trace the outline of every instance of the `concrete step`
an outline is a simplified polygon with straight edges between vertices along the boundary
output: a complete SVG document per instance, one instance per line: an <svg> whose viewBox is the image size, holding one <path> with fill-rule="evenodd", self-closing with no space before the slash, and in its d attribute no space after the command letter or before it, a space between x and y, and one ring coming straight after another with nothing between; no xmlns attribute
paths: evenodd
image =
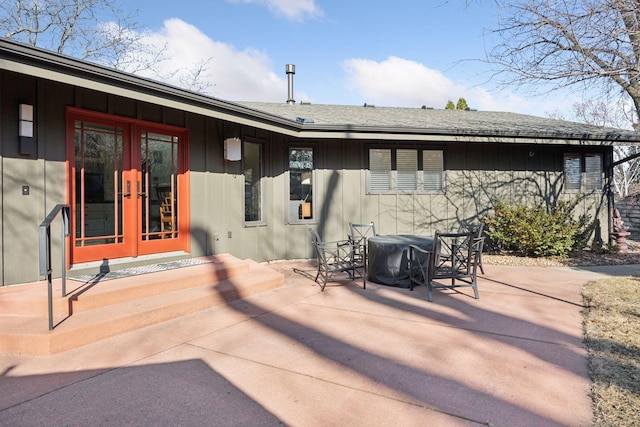
<svg viewBox="0 0 640 427"><path fill-rule="evenodd" d="M66 351L123 333L187 315L284 285L284 276L270 268L250 260L241 260L227 255L211 257L211 262L194 266L79 286L64 299L59 293L54 294L54 330L48 330L48 308L41 312L41 298L46 306L47 296L46 282L0 289L0 354L11 354L48 355ZM38 310L29 309L29 303L37 303ZM60 282L56 281L55 287L60 289Z"/></svg>
<svg viewBox="0 0 640 427"><path fill-rule="evenodd" d="M250 264L246 261L238 259L228 254L210 256L196 259L205 263L188 267L164 271L160 274L156 273L136 275L115 280L81 282L67 278L66 285L67 297L62 297L62 282L56 279L53 284L53 311L56 316L64 316L129 301L136 298L150 296L201 285L248 274ZM0 289L0 313L27 316L48 315L48 294L46 280L34 284L13 286Z"/></svg>

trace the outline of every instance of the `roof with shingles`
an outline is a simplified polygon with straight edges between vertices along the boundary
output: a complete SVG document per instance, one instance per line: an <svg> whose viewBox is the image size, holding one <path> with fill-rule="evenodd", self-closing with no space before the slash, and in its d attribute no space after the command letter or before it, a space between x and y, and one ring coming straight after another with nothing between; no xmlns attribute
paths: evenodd
<svg viewBox="0 0 640 427"><path fill-rule="evenodd" d="M237 104L300 123L308 130L350 129L352 131L373 131L399 133L416 133L488 138L492 136L503 138L513 137L518 138L549 139L620 142L640 142L640 133L632 131L617 129L515 113L468 110L454 110L423 108L412 108L308 104L264 103L256 102L240 102Z"/></svg>
<svg viewBox="0 0 640 427"><path fill-rule="evenodd" d="M601 127L507 112L469 111L411 108L335 105L244 102L231 102L179 88L167 84L8 40L0 38L0 68L139 100L271 131L298 138L351 139L434 141L443 142L451 141L593 145L626 145L640 143L640 132Z"/></svg>

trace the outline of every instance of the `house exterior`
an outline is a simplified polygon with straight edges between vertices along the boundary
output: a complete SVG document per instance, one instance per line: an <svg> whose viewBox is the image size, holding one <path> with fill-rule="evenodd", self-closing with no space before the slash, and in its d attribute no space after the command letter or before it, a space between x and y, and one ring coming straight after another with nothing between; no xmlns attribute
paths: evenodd
<svg viewBox="0 0 640 427"><path fill-rule="evenodd" d="M66 243L70 270L117 260L142 260L148 262L168 256L197 256L224 253L260 261L309 258L313 256L307 229L316 228L327 241L346 237L349 223L375 221L379 234L432 234L436 230L456 230L461 220L479 220L489 212L492 198L550 204L559 199L580 198L579 210L599 219L598 237L607 242L613 198L610 192L612 145L640 143L639 133L507 113L365 106L338 106L305 104L231 103L6 40L0 40L0 152L1 196L0 286L40 280L38 226L57 204L70 204L71 234ZM52 259L61 259L60 238L54 235Z"/></svg>

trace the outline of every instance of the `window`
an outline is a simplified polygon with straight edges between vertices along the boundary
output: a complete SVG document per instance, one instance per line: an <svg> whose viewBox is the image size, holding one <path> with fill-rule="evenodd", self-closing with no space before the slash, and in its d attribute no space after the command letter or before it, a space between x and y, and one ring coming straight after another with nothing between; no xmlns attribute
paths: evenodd
<svg viewBox="0 0 640 427"><path fill-rule="evenodd" d="M309 148L291 148L289 151L289 191L290 195L289 204L289 220L313 220L313 149Z"/></svg>
<svg viewBox="0 0 640 427"><path fill-rule="evenodd" d="M398 190L411 192L417 190L417 186L418 182L417 178L418 174L418 153L416 150L398 149L396 153L397 173L397 186Z"/></svg>
<svg viewBox="0 0 640 427"><path fill-rule="evenodd" d="M566 153L564 156L564 187L565 191L582 191L601 190L603 185L602 170L602 154L598 153L589 153L585 154L575 153Z"/></svg>
<svg viewBox="0 0 640 427"><path fill-rule="evenodd" d="M443 177L444 173L443 162L443 150L392 149L369 149L368 189L370 193L394 193L437 192L443 189Z"/></svg>
<svg viewBox="0 0 640 427"><path fill-rule="evenodd" d="M261 221L262 189L261 183L262 173L262 148L261 144L245 141L244 146L243 167L245 199L245 222Z"/></svg>
<svg viewBox="0 0 640 427"><path fill-rule="evenodd" d="M383 192L391 189L391 149L371 149L369 157L370 163L369 175L370 177L370 192Z"/></svg>
<svg viewBox="0 0 640 427"><path fill-rule="evenodd" d="M443 162L443 151L439 150L423 150L423 190L427 192L432 192L441 191L443 187L443 177L444 173Z"/></svg>

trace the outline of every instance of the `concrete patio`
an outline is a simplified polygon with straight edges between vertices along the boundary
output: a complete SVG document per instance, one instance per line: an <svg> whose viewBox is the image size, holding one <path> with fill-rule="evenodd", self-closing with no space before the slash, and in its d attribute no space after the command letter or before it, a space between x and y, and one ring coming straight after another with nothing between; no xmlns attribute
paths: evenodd
<svg viewBox="0 0 640 427"><path fill-rule="evenodd" d="M0 356L0 425L15 426L157 425L310 426L344 425L391 426L451 426L474 425L507 426L589 426L592 416L586 355L582 342L581 285L609 273L606 269L581 270L532 267L486 266L486 274L479 279L480 300L473 299L470 287L457 292L435 291L433 304L426 301L425 287L412 291L369 283L364 291L358 282L330 283L323 294L312 280L292 270L296 267L312 269L308 263L282 262L268 265L285 274L285 285L243 299L51 356ZM638 274L638 266L631 266L624 274Z"/></svg>

